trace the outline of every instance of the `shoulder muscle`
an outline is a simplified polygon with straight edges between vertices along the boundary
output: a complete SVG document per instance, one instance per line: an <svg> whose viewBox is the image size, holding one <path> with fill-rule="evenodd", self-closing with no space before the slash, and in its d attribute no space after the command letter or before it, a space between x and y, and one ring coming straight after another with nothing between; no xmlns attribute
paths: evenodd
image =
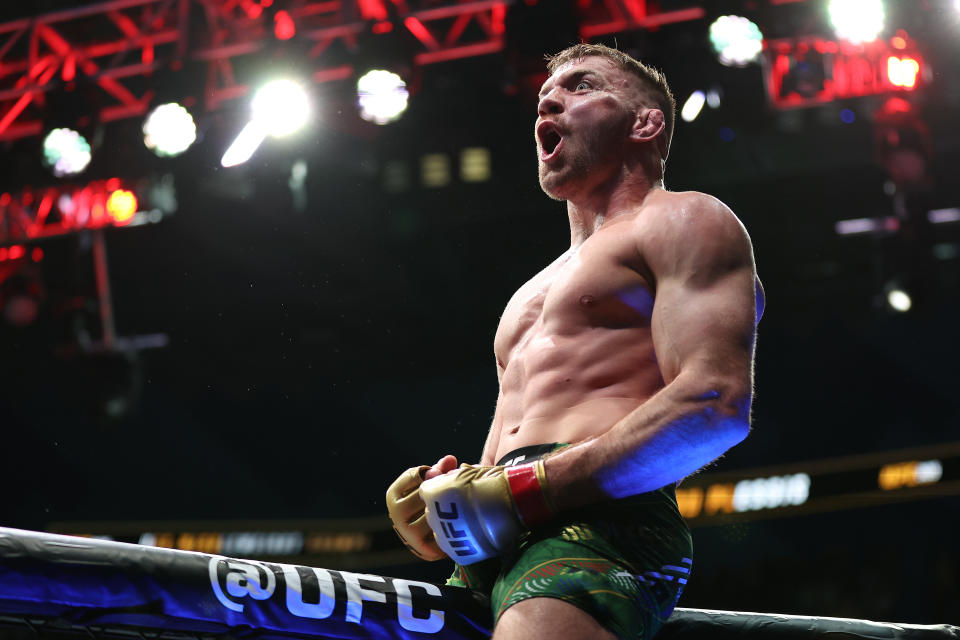
<svg viewBox="0 0 960 640"><path fill-rule="evenodd" d="M747 267L753 270L753 255L751 242L744 226L726 205L712 196L695 192L672 194L658 202L644 222L644 231L638 234L639 249L656 279L678 277L687 281L689 286L707 285L719 275Z"/></svg>

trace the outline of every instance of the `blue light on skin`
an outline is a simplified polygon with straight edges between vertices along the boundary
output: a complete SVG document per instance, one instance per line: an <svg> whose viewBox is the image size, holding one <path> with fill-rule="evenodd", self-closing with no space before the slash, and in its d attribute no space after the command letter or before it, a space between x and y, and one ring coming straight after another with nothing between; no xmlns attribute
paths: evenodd
<svg viewBox="0 0 960 640"><path fill-rule="evenodd" d="M840 116L842 121L847 124L852 124L856 118L855 114L852 110L848 109L842 109Z"/></svg>
<svg viewBox="0 0 960 640"><path fill-rule="evenodd" d="M620 300L648 319L652 317L654 300L647 288L641 285L638 285L632 288L626 289L618 293Z"/></svg>
<svg viewBox="0 0 960 640"><path fill-rule="evenodd" d="M605 496L615 499L652 491L677 481L695 472L744 439L749 431L750 396L745 396L736 402L736 408L732 413L709 404L721 396L717 390L708 390L694 399L707 405L677 418L650 434L643 446L600 469L595 478L598 487Z"/></svg>
<svg viewBox="0 0 960 640"><path fill-rule="evenodd" d="M719 131L719 135L722 141L727 142L731 142L735 139L735 135L734 130L729 127L722 127Z"/></svg>

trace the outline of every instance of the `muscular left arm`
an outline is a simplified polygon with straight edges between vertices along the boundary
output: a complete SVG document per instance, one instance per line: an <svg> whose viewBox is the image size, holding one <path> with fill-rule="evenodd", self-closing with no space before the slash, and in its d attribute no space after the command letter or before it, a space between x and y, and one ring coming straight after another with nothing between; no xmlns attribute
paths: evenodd
<svg viewBox="0 0 960 640"><path fill-rule="evenodd" d="M561 510L609 498L619 498L649 491L676 482L709 463L748 436L752 395L752 368L756 326L755 273L752 248L744 227L721 202L699 194L683 207L671 212L661 212L656 237L647 237L641 250L657 281L652 323L653 346L666 386L603 434L567 449L546 460L545 467L550 493Z"/></svg>

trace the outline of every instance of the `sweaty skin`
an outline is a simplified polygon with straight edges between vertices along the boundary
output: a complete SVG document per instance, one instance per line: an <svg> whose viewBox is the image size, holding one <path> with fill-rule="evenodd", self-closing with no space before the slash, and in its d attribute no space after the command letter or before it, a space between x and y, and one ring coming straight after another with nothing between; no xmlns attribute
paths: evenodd
<svg viewBox="0 0 960 640"><path fill-rule="evenodd" d="M505 454L522 446L552 442L580 443L545 461L554 500L561 508L652 490L693 473L745 437L749 426L755 328L764 306L763 290L755 271L751 242L741 223L723 203L703 193L665 191L661 179L666 152L663 113L641 97L632 78L605 58L589 57L560 66L543 86L535 130L541 187L553 199L566 200L571 233L571 248L518 289L505 308L493 343L501 389L480 464L492 465ZM457 458L447 455L426 472L427 479L456 468Z"/></svg>
<svg viewBox="0 0 960 640"><path fill-rule="evenodd" d="M665 386L654 338L656 276L645 259L647 239L657 234L650 226L660 224L673 212L706 197L700 194L678 194L659 189L650 193L642 206L607 223L577 247L572 248L517 290L505 308L493 343L500 377L500 392L490 436L481 464L492 464L506 453L524 446L548 442L576 443L601 435Z"/></svg>
<svg viewBox="0 0 960 640"><path fill-rule="evenodd" d="M527 445L561 442L573 444L544 459L548 495L560 511L648 492L675 483L719 457L749 433L756 324L763 310L763 290L756 275L751 242L743 226L723 202L697 192L673 193L663 187L663 171L668 149L666 115L631 74L604 57L588 56L560 65L542 87L535 130L540 186L549 197L567 202L571 247L522 286L506 305L493 343L500 389L480 464L492 465L505 454ZM587 612L554 597L532 597L505 610L497 623L493 639L610 638L614 636ZM427 479L455 470L458 459L447 454L425 473Z"/></svg>

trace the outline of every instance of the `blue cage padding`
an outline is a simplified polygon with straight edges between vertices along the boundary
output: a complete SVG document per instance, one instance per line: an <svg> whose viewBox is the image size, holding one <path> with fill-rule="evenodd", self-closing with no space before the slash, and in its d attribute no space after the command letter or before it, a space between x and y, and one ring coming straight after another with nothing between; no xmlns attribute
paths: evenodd
<svg viewBox="0 0 960 640"><path fill-rule="evenodd" d="M489 603L483 595L468 590L397 578L249 560L85 538L0 528L0 623L20 620L26 623L51 622L50 628L142 629L206 635L241 635L329 638L434 638L446 640L469 640L489 637L491 625ZM842 619L687 609L677 609L657 638L680 640L755 638L940 640L960 637L960 628L948 625L907 625Z"/></svg>

